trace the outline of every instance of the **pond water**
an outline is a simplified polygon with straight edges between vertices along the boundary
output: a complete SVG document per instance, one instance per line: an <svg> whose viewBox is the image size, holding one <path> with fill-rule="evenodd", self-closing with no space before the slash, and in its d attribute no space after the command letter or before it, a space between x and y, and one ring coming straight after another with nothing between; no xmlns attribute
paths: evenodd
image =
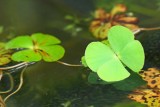
<svg viewBox="0 0 160 107"><path fill-rule="evenodd" d="M85 49L88 43L92 41L96 41L96 39L92 38L86 26L84 26L83 31L79 33L75 36L72 36L71 32L67 32L63 30L65 26L70 23L63 18L67 15L74 15L82 18L89 17L91 12L92 12L98 7L110 7L116 3L123 3L127 5L129 12L133 12L139 19L139 25L142 27L154 27L159 26L160 16L160 0L152 0L152 2L144 0L132 0L128 1L120 0L114 0L110 1L104 0L101 1L97 0L34 0L6 0L4 1L0 1L0 24L5 27L8 28L5 33L0 35L1 40L7 40L15 35L31 34L37 32L47 33L55 36L62 40L62 44L66 51L65 56L60 60L62 61L75 64L80 64L81 58L84 54ZM58 63L47 63L42 61L30 66L26 70L24 74L24 83L20 91L8 99L6 103L7 107L143 107L145 106L135 102L128 99L127 95L130 91L123 91L117 89L111 85L100 85L90 84L87 82L87 78L89 71L88 69L81 67L70 67L62 65ZM158 39L160 40L160 34L157 30L156 32L147 31L141 33L137 35L137 39L141 40L147 55L146 62L144 68L153 67L159 67L159 60L160 56L158 56L160 43ZM15 90L19 83L19 77L21 70L20 70L13 73L12 74L14 78L15 86ZM9 82L6 76L0 84L7 84L6 87L9 88ZM156 57L155 59L150 56L154 56ZM3 98L7 95L2 95ZM153 38L151 37L154 32ZM11 31L11 33L7 32Z"/></svg>

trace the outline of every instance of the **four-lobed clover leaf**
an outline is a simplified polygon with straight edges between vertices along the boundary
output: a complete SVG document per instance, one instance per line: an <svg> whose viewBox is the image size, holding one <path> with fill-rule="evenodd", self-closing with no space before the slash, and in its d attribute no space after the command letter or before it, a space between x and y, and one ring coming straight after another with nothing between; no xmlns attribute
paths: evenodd
<svg viewBox="0 0 160 107"><path fill-rule="evenodd" d="M144 52L143 48L141 44L138 40L134 40L134 36L132 32L129 29L122 26L114 26L109 30L108 35L108 40L109 44L104 42L93 42L88 45L85 51L85 60L87 65L92 71L96 72L101 79L105 81L110 82L119 81L124 79L130 76L130 74L125 67L127 66L129 68L133 71L135 72L139 72L142 68L144 64Z"/></svg>
<svg viewBox="0 0 160 107"><path fill-rule="evenodd" d="M6 49L24 49L14 53L11 58L15 61L25 61L29 62L36 61L40 61L42 58L44 61L51 62L56 61L62 58L64 54L65 51L63 47L59 45L61 42L60 40L55 37L51 35L39 33L35 33L30 36L26 35L22 36L19 36L13 39L6 44Z"/></svg>

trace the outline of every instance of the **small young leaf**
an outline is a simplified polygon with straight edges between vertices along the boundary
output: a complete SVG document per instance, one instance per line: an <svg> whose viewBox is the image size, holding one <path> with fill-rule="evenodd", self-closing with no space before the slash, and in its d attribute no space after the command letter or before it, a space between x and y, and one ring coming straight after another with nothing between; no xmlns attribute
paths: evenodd
<svg viewBox="0 0 160 107"><path fill-rule="evenodd" d="M81 59L81 62L84 67L87 67L87 63L86 62L85 57L84 55Z"/></svg>

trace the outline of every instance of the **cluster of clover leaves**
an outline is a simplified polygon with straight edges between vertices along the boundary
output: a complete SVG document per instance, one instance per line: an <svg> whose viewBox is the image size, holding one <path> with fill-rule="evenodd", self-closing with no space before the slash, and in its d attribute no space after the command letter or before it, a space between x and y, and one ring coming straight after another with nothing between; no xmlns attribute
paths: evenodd
<svg viewBox="0 0 160 107"><path fill-rule="evenodd" d="M134 39L134 35L132 31L127 28L122 26L117 25L110 28L107 35L108 39L102 41L92 42L87 46L84 55L81 60L82 64L79 66L82 66L87 67L91 69L91 71L88 77L88 81L92 83L98 83L97 80L101 80L105 83L110 83L117 82L123 80L124 80L129 77L131 73L130 73L129 69L136 73L137 73L143 68L144 62L144 51L142 46L140 42L139 41ZM39 33L35 33L30 36L28 35L17 36L6 43L1 43L0 46L0 65L5 65L11 61L19 62L20 64L17 66L13 66L17 67L20 65L23 65L23 63L37 62L43 60L47 62L60 62L61 64L68 65L72 65L70 64L59 61L64 55L65 51L63 47L60 45L61 41L59 39L52 35ZM10 94L5 100L10 96L13 94ZM4 69L0 68L1 70L5 70L5 67ZM20 85L24 82L21 82L20 84ZM9 68L13 68L13 67L9 67Z"/></svg>
<svg viewBox="0 0 160 107"><path fill-rule="evenodd" d="M89 67L92 71L92 72L97 74L100 79L107 82L112 82L124 80L126 78L130 76L130 74L127 70L126 68L128 68L137 73L141 70L144 64L144 51L142 46L140 42L139 41L134 39L134 35L131 30L125 27L117 25L118 26L113 26L108 32L107 36L109 38L101 42L91 42L86 48L84 56L82 58L82 65L85 67ZM36 62L42 60L46 61L47 62L52 62L57 61L63 57L65 52L64 48L60 45L61 41L57 38L52 35L44 34L40 33L36 33L29 36L28 35L20 36L14 38L5 44L5 49L10 50L17 50L12 53L11 58L13 61L22 62Z"/></svg>

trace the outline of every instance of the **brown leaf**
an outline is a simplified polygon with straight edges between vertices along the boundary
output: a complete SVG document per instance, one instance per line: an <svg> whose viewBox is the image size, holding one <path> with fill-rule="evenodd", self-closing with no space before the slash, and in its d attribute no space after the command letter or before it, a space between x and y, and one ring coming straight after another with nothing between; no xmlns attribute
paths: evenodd
<svg viewBox="0 0 160 107"><path fill-rule="evenodd" d="M144 79L147 83L147 86L150 88L160 88L160 70L159 70L155 68L149 68L148 70L141 72L140 73L141 77L142 75L143 81Z"/></svg>
<svg viewBox="0 0 160 107"><path fill-rule="evenodd" d="M128 97L129 98L136 101L141 103L144 104L148 105L150 107L160 107L160 70L155 68L149 68L149 69L145 71L141 71L140 73L140 77L141 75L144 81L145 80L147 82L147 86L140 87L137 89L132 92L134 93L129 94Z"/></svg>
<svg viewBox="0 0 160 107"><path fill-rule="evenodd" d="M111 27L115 25L121 25L127 27L133 31L137 30L139 28L138 25L136 25L138 21L137 21L138 19L136 17L126 16L127 15L123 12L126 12L127 9L125 5L121 4L116 4L118 5L115 5L113 9L112 9L110 13L105 11L105 10L101 8L96 10L94 14L94 18L90 25L90 30L93 34L93 36L99 39L103 39L107 38L107 33L110 28Z"/></svg>
<svg viewBox="0 0 160 107"><path fill-rule="evenodd" d="M122 17L116 20L121 23L129 23L136 24L138 21L139 20L135 17Z"/></svg>
<svg viewBox="0 0 160 107"><path fill-rule="evenodd" d="M115 5L111 12L112 17L113 16L118 13L121 12L126 12L127 8L124 4L119 4Z"/></svg>

